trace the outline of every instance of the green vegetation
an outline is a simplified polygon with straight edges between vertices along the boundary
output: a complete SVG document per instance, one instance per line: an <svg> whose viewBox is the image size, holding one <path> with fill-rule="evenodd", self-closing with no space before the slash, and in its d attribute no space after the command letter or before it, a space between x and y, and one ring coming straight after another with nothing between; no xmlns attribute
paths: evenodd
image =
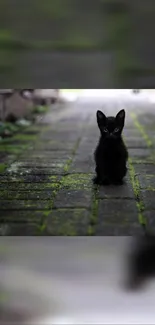
<svg viewBox="0 0 155 325"><path fill-rule="evenodd" d="M90 236L94 235L95 229L95 225L97 224L98 208L99 203L98 200L97 196L98 192L98 186L94 186L93 188L92 199L92 208L90 221L90 225L88 229L88 235Z"/></svg>
<svg viewBox="0 0 155 325"><path fill-rule="evenodd" d="M144 208L144 204L141 198L140 191L140 185L133 165L132 160L133 159L129 158L129 170L130 178L134 193L138 210L139 220L140 224L146 224L146 221L143 215Z"/></svg>
<svg viewBox="0 0 155 325"><path fill-rule="evenodd" d="M34 107L32 112L35 114L39 114L46 113L48 110L48 106L36 106Z"/></svg>
<svg viewBox="0 0 155 325"><path fill-rule="evenodd" d="M140 132L146 143L148 147L152 147L153 145L151 140L147 134L144 128L139 122L137 117L135 113L131 112L133 113L130 113L130 115L132 118L135 126Z"/></svg>

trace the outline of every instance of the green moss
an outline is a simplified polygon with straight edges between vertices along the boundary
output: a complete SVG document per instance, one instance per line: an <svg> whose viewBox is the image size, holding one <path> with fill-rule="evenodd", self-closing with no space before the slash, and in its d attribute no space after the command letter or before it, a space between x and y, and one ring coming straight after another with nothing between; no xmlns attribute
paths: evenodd
<svg viewBox="0 0 155 325"><path fill-rule="evenodd" d="M152 157L148 157L147 159L142 159L144 160L133 158L132 159L133 164L149 164L154 165L155 163L155 161L152 160Z"/></svg>
<svg viewBox="0 0 155 325"><path fill-rule="evenodd" d="M48 185L45 183L45 189L47 185L48 188L52 187L50 188L55 190L52 192L55 193L55 195L60 188L60 184L61 186L60 179L59 181L57 176L53 176L53 175L49 177L50 184L49 182Z"/></svg>
<svg viewBox="0 0 155 325"><path fill-rule="evenodd" d="M45 185L45 189L46 187L49 188L53 189L58 190L60 186L60 183L45 183L44 187Z"/></svg>
<svg viewBox="0 0 155 325"><path fill-rule="evenodd" d="M77 234L76 230L73 225L72 226L69 222L65 224L66 225L62 227L64 228L60 230L59 236L75 236L73 237L77 236Z"/></svg>
<svg viewBox="0 0 155 325"><path fill-rule="evenodd" d="M151 174L147 174L146 176L145 174L146 179L154 178L155 176L155 175Z"/></svg>
<svg viewBox="0 0 155 325"><path fill-rule="evenodd" d="M144 208L144 204L141 198L140 197L140 185L133 166L132 160L133 159L129 158L129 171L131 182L133 189L136 201L137 209L138 209L138 213L139 223L142 224L146 224L146 220L143 215Z"/></svg>
<svg viewBox="0 0 155 325"><path fill-rule="evenodd" d="M85 215L86 209L82 208L70 209L65 208L61 208L59 209L53 209L49 214L49 211L46 215L46 218L43 223L44 225L46 224L47 225L45 229L45 234L49 234L53 236L77 236L82 234L83 235L87 235L88 214Z"/></svg>
<svg viewBox="0 0 155 325"><path fill-rule="evenodd" d="M20 145L16 146L12 145L1 145L0 148L0 152L4 152L9 153L17 154L17 155L23 151L27 149L28 149L28 145Z"/></svg>
<svg viewBox="0 0 155 325"><path fill-rule="evenodd" d="M87 236L93 236L94 234L94 230L92 226L91 225L88 227Z"/></svg>
<svg viewBox="0 0 155 325"><path fill-rule="evenodd" d="M7 167L7 164L3 163L0 163L0 173L3 173Z"/></svg>
<svg viewBox="0 0 155 325"><path fill-rule="evenodd" d="M49 217L48 216L51 212L51 210L47 210L43 212L43 214L45 217Z"/></svg>
<svg viewBox="0 0 155 325"><path fill-rule="evenodd" d="M15 143L16 141L17 143L17 139L14 139L13 135L10 139L10 137L8 138L3 138L0 143L0 145L5 145L3 146L7 145L11 145ZM20 138L18 141L19 143Z"/></svg>
<svg viewBox="0 0 155 325"><path fill-rule="evenodd" d="M139 122L135 113L131 112L133 113L130 113L131 118L132 117L134 124L136 127L140 132L144 139L146 143L149 148L153 146L153 144L151 140L147 134L144 128Z"/></svg>
<svg viewBox="0 0 155 325"><path fill-rule="evenodd" d="M98 186L94 186L93 188L92 201L92 208L90 220L90 225L88 229L88 235L90 236L94 235L95 231L94 227L97 223L98 212L99 200L97 198L98 194L98 190L99 190Z"/></svg>
<svg viewBox="0 0 155 325"><path fill-rule="evenodd" d="M137 200L139 200L140 190L140 186L137 178L136 175L132 162L131 158L129 158L129 169L130 177L132 185L136 199Z"/></svg>
<svg viewBox="0 0 155 325"><path fill-rule="evenodd" d="M64 171L66 174L69 170L72 162L72 159L68 159L64 167Z"/></svg>
<svg viewBox="0 0 155 325"><path fill-rule="evenodd" d="M82 174L78 173L80 174L73 174L67 175L62 177L61 182L61 188L68 188L72 190L77 189L85 189L89 187L90 187L90 183L91 175L89 174Z"/></svg>
<svg viewBox="0 0 155 325"><path fill-rule="evenodd" d="M56 188L53 192L53 196L55 197L57 193L58 187L56 191Z"/></svg>
<svg viewBox="0 0 155 325"><path fill-rule="evenodd" d="M33 109L33 113L35 114L39 114L46 113L48 111L49 107L50 106L44 105L45 106L38 105L40 106L35 106Z"/></svg>
<svg viewBox="0 0 155 325"><path fill-rule="evenodd" d="M147 191L151 191L155 192L155 188L154 188L150 186L146 188Z"/></svg>
<svg viewBox="0 0 155 325"><path fill-rule="evenodd" d="M96 199L96 192L94 195L93 201L92 212L91 221L90 219L91 225L92 225L96 224L97 220L98 206L98 199Z"/></svg>
<svg viewBox="0 0 155 325"><path fill-rule="evenodd" d="M46 224L43 224L38 227L39 233L43 233L44 232L46 228Z"/></svg>
<svg viewBox="0 0 155 325"><path fill-rule="evenodd" d="M55 175L53 175L48 178L52 181L55 181L59 178Z"/></svg>
<svg viewBox="0 0 155 325"><path fill-rule="evenodd" d="M37 135L29 134L15 134L17 135L13 136L12 141L16 140L27 141L35 141L37 139Z"/></svg>

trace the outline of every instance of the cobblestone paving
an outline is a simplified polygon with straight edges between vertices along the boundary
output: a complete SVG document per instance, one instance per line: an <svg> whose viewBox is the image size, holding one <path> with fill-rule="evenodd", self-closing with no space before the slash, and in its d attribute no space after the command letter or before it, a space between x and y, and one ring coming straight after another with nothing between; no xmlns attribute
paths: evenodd
<svg viewBox="0 0 155 325"><path fill-rule="evenodd" d="M155 226L155 116L154 104L148 102L117 98L93 99L85 98L73 103L57 104L56 109L51 108L48 114L38 124L27 129L21 134L16 135L12 138L0 143L0 235L7 235L70 236L137 235L142 233L142 223L147 223L153 230ZM127 114L126 125L124 131L124 139L129 150L128 173L123 186L95 187L91 184L94 174L93 152L98 141L99 133L96 123L96 110L101 109L108 115L115 114L124 107Z"/></svg>

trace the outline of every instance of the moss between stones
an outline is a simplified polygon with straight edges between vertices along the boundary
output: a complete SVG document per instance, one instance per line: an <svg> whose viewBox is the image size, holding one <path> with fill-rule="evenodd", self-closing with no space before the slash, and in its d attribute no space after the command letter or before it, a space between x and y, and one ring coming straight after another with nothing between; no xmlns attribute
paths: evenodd
<svg viewBox="0 0 155 325"><path fill-rule="evenodd" d="M72 150L72 157L68 159L64 167L64 171L66 174L69 170L75 154L79 146L81 139L80 137L76 142Z"/></svg>
<svg viewBox="0 0 155 325"><path fill-rule="evenodd" d="M146 188L146 191L151 191L155 192L155 188L154 188L150 186Z"/></svg>
<svg viewBox="0 0 155 325"><path fill-rule="evenodd" d="M141 198L140 197L140 185L133 166L132 160L130 157L128 161L129 163L129 171L131 182L133 189L135 197L138 210L138 215L140 224L145 224L146 226L146 220L143 215L144 208L144 204Z"/></svg>
<svg viewBox="0 0 155 325"><path fill-rule="evenodd" d="M1 145L0 148L0 152L10 153L17 154L17 155L23 151L27 149L28 149L29 145L20 145L16 146L12 145L8 144L10 145Z"/></svg>
<svg viewBox="0 0 155 325"><path fill-rule="evenodd" d="M27 141L35 141L37 139L37 135L29 134L16 134L18 135L13 136L12 140L16 140Z"/></svg>
<svg viewBox="0 0 155 325"><path fill-rule="evenodd" d="M140 124L135 113L131 112L133 113L130 113L130 115L133 120L135 126L140 132L144 139L146 143L149 148L153 146L153 144L151 140L145 131L144 127Z"/></svg>
<svg viewBox="0 0 155 325"><path fill-rule="evenodd" d="M84 174L76 173L78 174L73 174L67 175L62 177L60 187L63 188L68 188L72 190L81 189L86 189L90 187L91 174Z"/></svg>
<svg viewBox="0 0 155 325"><path fill-rule="evenodd" d="M38 230L39 234L45 233L44 232L46 228L46 224L43 224L38 226ZM48 216L48 212L47 215L45 216ZM49 211L49 213L50 213L50 212Z"/></svg>
<svg viewBox="0 0 155 325"><path fill-rule="evenodd" d="M147 160L145 158L144 160L132 158L133 165L134 164L144 164L147 165L145 164L149 165L147 164L151 165L149 164L154 165L155 165L155 161L153 161L152 156L148 157Z"/></svg>
<svg viewBox="0 0 155 325"><path fill-rule="evenodd" d="M40 228L40 231L43 232L45 231L47 218L51 212L54 204L54 200L56 196L60 189L61 184L59 180L59 183L58 180L57 176L51 176L48 178L52 181L56 181L50 184L52 185L50 187L48 182L48 188L51 187L51 189L54 189L51 194L50 207L48 202L47 204L46 211L43 212L43 215ZM46 187L46 184L45 185Z"/></svg>
<svg viewBox="0 0 155 325"><path fill-rule="evenodd" d="M63 169L64 169L64 172L67 173L69 171L72 161L71 157L70 159L68 159Z"/></svg>
<svg viewBox="0 0 155 325"><path fill-rule="evenodd" d="M42 225L41 226L43 230L42 230L44 233L45 227L42 226L45 225L47 221L47 218L51 212L53 207L54 201L54 200L60 189L65 188L69 188L70 190L81 189L86 189L92 185L90 185L90 181L91 177L90 174L70 174L72 175L67 175L62 177L59 182L51 184L53 189L55 185L55 189L56 190L52 191L52 197L50 202L51 204L51 209L49 209L43 213ZM76 231L70 226L68 222L64 224L66 225L65 226L64 229L60 231L61 233L61 235L66 235L66 236L70 235L74 236L76 235ZM82 209L76 209L76 213L83 211ZM53 179L53 175L49 178ZM67 230L67 224L69 228ZM47 209L49 206L48 204ZM63 211L63 209L60 210Z"/></svg>
<svg viewBox="0 0 155 325"><path fill-rule="evenodd" d="M93 188L92 201L92 208L90 220L90 226L89 224L87 235L89 236L93 236L95 232L95 228L94 227L97 223L98 210L99 202L98 197L97 199L99 188L98 186L94 186Z"/></svg>
<svg viewBox="0 0 155 325"><path fill-rule="evenodd" d="M87 236L93 236L94 234L94 229L92 225L89 225L87 233Z"/></svg>
<svg viewBox="0 0 155 325"><path fill-rule="evenodd" d="M86 219L84 216L85 209L81 208L73 210L74 209L68 209L62 208L60 209L54 210L51 212L51 216L52 224L47 227L50 229L47 229L51 235L64 236L78 236L77 229L78 226L80 220L81 221L79 226L82 227L82 231L83 229L83 225L85 226L85 224ZM72 214L72 218L68 217L67 216L70 211ZM44 230L46 231L46 227L44 223L43 232ZM60 212L61 218L60 220L59 214ZM83 221L84 223L82 226ZM64 212L64 216L63 214Z"/></svg>
<svg viewBox="0 0 155 325"><path fill-rule="evenodd" d="M155 175L151 174L147 174L146 176L145 174L146 179L154 178L155 176Z"/></svg>
<svg viewBox="0 0 155 325"><path fill-rule="evenodd" d="M7 164L3 163L0 163L0 173L3 173L7 167Z"/></svg>

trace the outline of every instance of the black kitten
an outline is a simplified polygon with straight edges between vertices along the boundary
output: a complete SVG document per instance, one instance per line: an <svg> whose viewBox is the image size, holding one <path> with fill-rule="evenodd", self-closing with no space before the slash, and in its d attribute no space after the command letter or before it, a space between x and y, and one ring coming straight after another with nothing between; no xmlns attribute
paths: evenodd
<svg viewBox="0 0 155 325"><path fill-rule="evenodd" d="M106 117L101 111L97 111L97 121L99 129L100 129L101 135L99 142L94 155L96 164L96 176L94 180L95 184L103 185L107 185L111 183L116 184L122 184L122 181L127 171L126 163L128 158L128 153L124 143L121 136L124 127L125 117L125 111L121 110L115 117Z"/></svg>

